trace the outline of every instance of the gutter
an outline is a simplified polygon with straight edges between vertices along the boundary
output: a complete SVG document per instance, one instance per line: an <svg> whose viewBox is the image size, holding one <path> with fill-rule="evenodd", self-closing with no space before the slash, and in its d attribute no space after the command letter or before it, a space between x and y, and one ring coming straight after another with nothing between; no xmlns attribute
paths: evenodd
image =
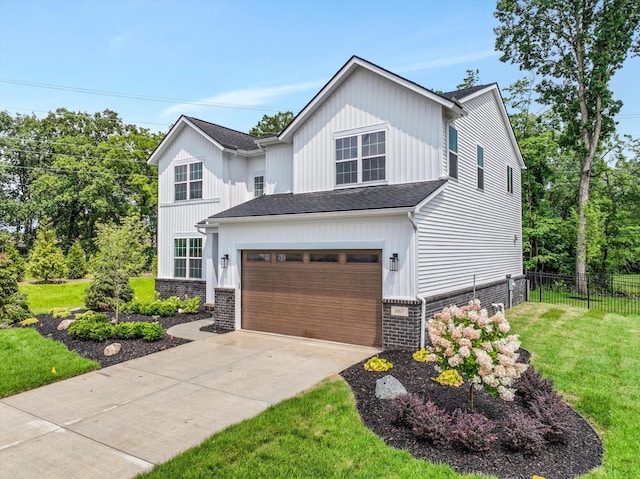
<svg viewBox="0 0 640 479"><path fill-rule="evenodd" d="M421 303L420 335L420 348L424 348L425 346L426 308L426 299L419 295L419 289L418 285L419 277L417 264L414 263L414 277L416 297ZM414 218L415 211L411 211L406 214L414 230L415 258L415 262L417 263L419 251L418 232L418 228Z"/></svg>

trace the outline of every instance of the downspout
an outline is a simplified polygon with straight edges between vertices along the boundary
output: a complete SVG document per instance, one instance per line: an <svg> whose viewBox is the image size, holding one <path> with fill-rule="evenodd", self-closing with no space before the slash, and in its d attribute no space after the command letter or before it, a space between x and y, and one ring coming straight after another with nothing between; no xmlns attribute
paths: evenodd
<svg viewBox="0 0 640 479"><path fill-rule="evenodd" d="M414 270L414 280L416 297L421 303L420 339L420 348L425 348L426 306L426 299L419 295L419 277L418 270L419 272L418 263L419 253L418 230L417 224L415 223L414 216L415 213L410 211L408 214L408 218L414 230L414 243L415 247Z"/></svg>

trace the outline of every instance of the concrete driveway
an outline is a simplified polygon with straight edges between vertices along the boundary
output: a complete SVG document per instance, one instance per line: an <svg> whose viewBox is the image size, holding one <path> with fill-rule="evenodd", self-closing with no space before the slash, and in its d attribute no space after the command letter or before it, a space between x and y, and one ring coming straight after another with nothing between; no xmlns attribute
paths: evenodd
<svg viewBox="0 0 640 479"><path fill-rule="evenodd" d="M171 458L180 452L198 444L211 435L232 424L254 416L273 404L307 389L329 376L378 352L370 348L240 331L193 342L0 400L0 478L94 479L131 477Z"/></svg>

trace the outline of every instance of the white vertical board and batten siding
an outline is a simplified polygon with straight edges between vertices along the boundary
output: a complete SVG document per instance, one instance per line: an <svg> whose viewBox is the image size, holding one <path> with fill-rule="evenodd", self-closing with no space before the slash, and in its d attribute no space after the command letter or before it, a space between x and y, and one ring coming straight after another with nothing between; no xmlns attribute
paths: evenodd
<svg viewBox="0 0 640 479"><path fill-rule="evenodd" d="M410 265L413 257L413 244L411 240L413 229L405 214L394 216L385 216L383 220L379 217L358 217L302 219L289 219L282 221L268 221L240 223L222 223L219 228L219 254L229 254L231 259L229 267L221 270L220 286L240 288L240 279L241 249L304 250L357 249L382 249L383 289L383 297L414 298L406 293L412 290L412 277ZM389 272L389 258L393 253L398 253L400 259L399 272Z"/></svg>
<svg viewBox="0 0 640 479"><path fill-rule="evenodd" d="M295 193L332 190L335 186L335 137L344 131L381 124L386 125L386 180L389 184L422 181L436 179L441 175L440 160L442 112L439 105L386 79L365 70L357 70L345 82L301 127L293 137L293 185Z"/></svg>
<svg viewBox="0 0 640 479"><path fill-rule="evenodd" d="M293 160L292 145L288 144L276 144L269 146L266 151L265 194L270 194L289 193L293 191Z"/></svg>
<svg viewBox="0 0 640 479"><path fill-rule="evenodd" d="M158 278L173 278L173 239L179 237L203 237L203 250L207 251L206 237L196 230L195 224L210 216L237 204L249 200L250 196L246 182L247 159L237 155L232 161L229 154L225 153L208 139L191 127L185 126L167 148L158 161L159 190L158 227ZM175 202L174 197L174 166L203 161L203 192L202 199ZM264 158L253 160L254 166L264 162ZM205 262L203 276L207 274Z"/></svg>
<svg viewBox="0 0 640 479"><path fill-rule="evenodd" d="M516 275L522 273L521 206L520 165L507 131L510 126L504 124L492 91L466 102L463 107L470 113L466 117L455 120L452 124L458 131L458 180L450 179L445 191L426 205L415 217L419 227L419 291L422 296L429 296L472 286L475 273L477 285L503 279L507 274ZM479 143L484 149L485 190L477 189L477 167L476 148ZM514 174L514 194L507 192L506 165L512 166ZM443 167L447 167L447 147L443 151ZM446 125L441 132L446 146L447 131ZM514 245L514 235L517 239Z"/></svg>

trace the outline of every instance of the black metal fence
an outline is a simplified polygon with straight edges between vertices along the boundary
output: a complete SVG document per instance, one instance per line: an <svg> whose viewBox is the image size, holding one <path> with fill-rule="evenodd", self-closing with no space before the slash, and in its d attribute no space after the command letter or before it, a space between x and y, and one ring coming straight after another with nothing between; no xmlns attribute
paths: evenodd
<svg viewBox="0 0 640 479"><path fill-rule="evenodd" d="M563 304L625 314L640 314L640 275L621 275L617 274L597 275L565 275L553 273L525 272L529 285L529 301L535 301L557 304Z"/></svg>

